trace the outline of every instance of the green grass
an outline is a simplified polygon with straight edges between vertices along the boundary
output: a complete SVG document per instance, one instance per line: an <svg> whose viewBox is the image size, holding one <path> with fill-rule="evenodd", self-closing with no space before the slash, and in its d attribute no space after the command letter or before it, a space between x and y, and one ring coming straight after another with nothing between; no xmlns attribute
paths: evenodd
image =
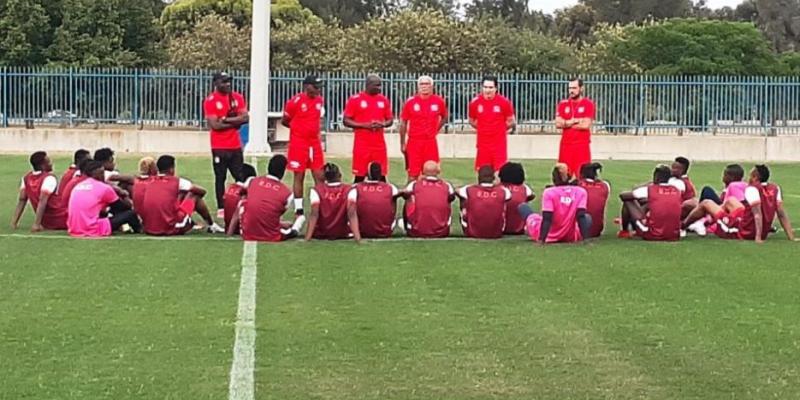
<svg viewBox="0 0 800 400"><path fill-rule="evenodd" d="M800 246L777 234L764 245L690 237L679 244L616 240L609 225L605 237L589 245L539 247L520 237L494 241L370 241L358 246L350 242L297 242L259 246L258 265L256 392L258 399L788 399L800 397L800 323L797 316ZM240 241L195 233L180 240L150 241L130 236L112 240L74 240L49 232L46 239L11 237L8 225L20 177L27 169L24 156L4 156L0 158L0 334L0 399L218 399L227 397L242 246ZM655 162L606 162L605 176L614 185L607 221L618 211L617 192L648 180ZM800 216L798 164L773 165L773 178L782 185L789 215ZM188 177L211 189L210 160L203 158L180 159L179 169ZM722 163L699 163L691 169L695 184L719 186ZM471 160L447 160L443 175L457 185L472 181ZM537 194L546 182L551 162L533 161L524 164ZM137 160L123 157L120 169L131 172ZM403 181L400 163L393 163L393 181ZM28 208L20 233L27 233L32 212ZM58 158L60 171L68 160Z"/></svg>

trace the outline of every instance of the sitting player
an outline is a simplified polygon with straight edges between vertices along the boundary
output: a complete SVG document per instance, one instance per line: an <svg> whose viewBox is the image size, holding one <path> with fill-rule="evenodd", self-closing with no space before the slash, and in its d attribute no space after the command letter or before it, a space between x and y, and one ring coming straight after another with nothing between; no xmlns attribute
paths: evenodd
<svg viewBox="0 0 800 400"><path fill-rule="evenodd" d="M109 148L102 148L95 151L93 159L104 164L103 165L105 170L104 175L105 181L110 184L117 186L123 190L130 192L131 188L134 183L134 177L129 175L125 175L116 170L116 164L113 150Z"/></svg>
<svg viewBox="0 0 800 400"><path fill-rule="evenodd" d="M535 214L528 204L522 204L518 211L526 222L526 231L531 239L542 244L551 243L571 243L584 240L589 237L589 231L592 224L591 217L586 211L587 193L582 187L571 185L569 171L566 164L559 163L554 166L552 174L553 186L546 188L542 194L542 215Z"/></svg>
<svg viewBox="0 0 800 400"><path fill-rule="evenodd" d="M400 195L398 190L394 185L382 181L383 177L381 163L373 162L368 165L368 174L365 180L352 186L348 194L348 217L355 240L359 242L362 238L387 238L391 236L394 228L396 215L396 201Z"/></svg>
<svg viewBox="0 0 800 400"><path fill-rule="evenodd" d="M85 160L90 158L90 151L83 149L78 149L74 154L73 158L73 162L64 172L59 183L58 190L61 194L66 186L74 177L79 175L79 167L81 163Z"/></svg>
<svg viewBox="0 0 800 400"><path fill-rule="evenodd" d="M258 176L245 182L244 186L247 191L247 197L240 202L239 212L235 213L227 231L229 235L233 235L241 225L241 235L244 240L249 241L278 242L291 239L297 236L304 221L303 215L297 215L294 224L281 220L282 215L292 206L294 197L291 189L281 182L285 174L287 166L287 158L282 155L276 155L271 158L268 165L267 176Z"/></svg>
<svg viewBox="0 0 800 400"><path fill-rule="evenodd" d="M157 176L158 172L155 159L148 156L139 160L138 167L138 174L134 179L131 196L134 210L138 212L143 206L144 194L147 187L153 180Z"/></svg>
<svg viewBox="0 0 800 400"><path fill-rule="evenodd" d="M351 186L342 182L342 175L337 164L325 163L322 170L324 182L319 183L310 189L310 200L311 210L305 235L305 239L309 242L312 238L327 240L348 239L352 234L348 224L347 207L347 199Z"/></svg>
<svg viewBox="0 0 800 400"><path fill-rule="evenodd" d="M652 241L678 241L681 236L681 226L682 192L669 183L671 173L670 168L664 165L658 165L654 171L653 176L653 182L643 187L639 187L630 192L625 192L620 194L623 205L621 218L624 226L633 225L637 231L637 234L645 240ZM640 204L641 200L646 200L648 206L646 210Z"/></svg>
<svg viewBox="0 0 800 400"><path fill-rule="evenodd" d="M11 225L13 229L17 229L26 205L29 201L36 215L30 231L37 232L44 230L65 230L67 226L67 206L58 192L58 182L52 172L53 164L45 151L37 151L30 156L29 160L33 170L22 178L17 206L13 215Z"/></svg>
<svg viewBox="0 0 800 400"><path fill-rule="evenodd" d="M224 218L224 222L226 230L230 225L233 217L241 200L246 197L246 191L242 183L238 182L233 182L227 188L223 196ZM243 164L242 169L242 181L245 182L248 180L257 176L257 172L254 166L247 164Z"/></svg>
<svg viewBox="0 0 800 400"><path fill-rule="evenodd" d="M85 178L76 184L72 191L68 206L68 215L67 224L69 234L74 237L102 237L109 236L127 224L134 232L138 232L142 229L139 220L132 208L130 199L120 197L110 185L104 182L105 169L103 163L90 160L82 164L81 173ZM101 213L110 208L115 212L110 218L101 218Z"/></svg>
<svg viewBox="0 0 800 400"><path fill-rule="evenodd" d="M505 217L506 219L505 224L504 233L510 235L519 235L524 234L525 222L517 211L520 205L527 203L535 199L535 195L529 186L525 184L525 172L522 165L518 163L510 162L502 166L498 174L501 184L511 192L511 200L506 203Z"/></svg>
<svg viewBox="0 0 800 400"><path fill-rule="evenodd" d="M410 182L402 194L406 201L404 207L404 219L405 229L410 237L427 238L443 238L449 236L451 221L451 204L455 197L455 191L449 183L439 178L441 171L440 165L435 161L426 161L422 168L422 176L419 180Z"/></svg>
<svg viewBox="0 0 800 400"><path fill-rule="evenodd" d="M683 225L688 225L706 215L711 215L719 227L716 231L717 236L728 239L754 240L758 243L762 243L771 231L773 220L777 217L789 240L795 240L794 233L787 213L783 207L781 190L779 186L769 182L770 170L766 165L756 165L750 173L749 185L745 190L745 199L744 204L732 196L727 196L722 205L718 205L711 200L705 200L699 204L685 220Z"/></svg>
<svg viewBox="0 0 800 400"><path fill-rule="evenodd" d="M683 182L682 201L682 218L685 218L692 209L698 204L698 200L695 198L696 194L696 189L688 175L690 165L690 161L684 157L676 157L671 166L671 172L673 180L677 180Z"/></svg>
<svg viewBox="0 0 800 400"><path fill-rule="evenodd" d="M502 238L505 227L506 217L506 203L511 200L512 195L510 190L502 185L495 183L494 168L490 165L485 165L478 168L478 183L462 187L458 192L461 208L461 222L465 236L473 238L486 239Z"/></svg>
<svg viewBox="0 0 800 400"><path fill-rule="evenodd" d="M598 172L602 170L602 165L597 162L585 164L581 167L580 173L580 177L577 184L582 187L587 191L587 206L586 211L591 216L592 224L589 233L589 238L595 238L600 236L604 229L604 224L605 210L609 194L611 190L609 183L599 178Z"/></svg>
<svg viewBox="0 0 800 400"><path fill-rule="evenodd" d="M722 206L725 204L725 199L733 197L742 203L745 201L744 193L748 183L743 181L744 175L744 170L740 164L730 164L724 169L722 179L724 188L719 196L709 185L702 188L699 202L701 203L706 200L712 201L716 204ZM714 233L718 227L714 222L714 218L711 216L704 216L696 221L685 226L687 231L694 232L701 236L705 236L710 229ZM730 202L724 206L730 208ZM686 222L688 215L683 221ZM692 218L696 218L697 213Z"/></svg>
<svg viewBox="0 0 800 400"><path fill-rule="evenodd" d="M191 230L194 224L190 216L195 212L199 213L208 225L207 229L209 233L221 233L225 230L214 222L206 204L203 199L206 193L205 189L194 184L188 180L176 176L176 166L175 157L168 155L161 155L156 162L158 173L147 185L141 201L141 207L137 211L142 221L144 232L149 235L162 236L182 235Z"/></svg>

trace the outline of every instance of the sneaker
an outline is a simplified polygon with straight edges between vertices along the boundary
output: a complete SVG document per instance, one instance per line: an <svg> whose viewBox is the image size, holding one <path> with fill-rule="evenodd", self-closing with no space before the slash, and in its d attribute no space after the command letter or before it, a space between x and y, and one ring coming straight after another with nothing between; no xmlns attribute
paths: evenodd
<svg viewBox="0 0 800 400"><path fill-rule="evenodd" d="M132 228L129 224L125 223L120 228L123 233L133 233L133 229Z"/></svg>
<svg viewBox="0 0 800 400"><path fill-rule="evenodd" d="M640 232L647 232L649 231L649 227L639 220L638 220L634 222L638 228Z"/></svg>
<svg viewBox="0 0 800 400"><path fill-rule="evenodd" d="M622 230L617 233L617 237L621 239L629 239L631 238L631 234L630 231L626 230Z"/></svg>
<svg viewBox="0 0 800 400"><path fill-rule="evenodd" d="M224 214L224 209L218 209L217 212L216 217L219 219L224 219L225 215Z"/></svg>
<svg viewBox="0 0 800 400"><path fill-rule="evenodd" d="M695 233L699 236L705 236L707 235L707 231L704 218L697 221L688 226L687 230Z"/></svg>
<svg viewBox="0 0 800 400"><path fill-rule="evenodd" d="M210 233L214 234L219 233L225 233L225 229L220 226L216 223L213 223L213 224L207 227L207 232Z"/></svg>
<svg viewBox="0 0 800 400"><path fill-rule="evenodd" d="M737 233L739 229L730 227L721 219L717 221L717 225L722 232L727 233Z"/></svg>
<svg viewBox="0 0 800 400"><path fill-rule="evenodd" d="M680 229L679 234L680 238L685 238L687 235L687 231L683 229Z"/></svg>

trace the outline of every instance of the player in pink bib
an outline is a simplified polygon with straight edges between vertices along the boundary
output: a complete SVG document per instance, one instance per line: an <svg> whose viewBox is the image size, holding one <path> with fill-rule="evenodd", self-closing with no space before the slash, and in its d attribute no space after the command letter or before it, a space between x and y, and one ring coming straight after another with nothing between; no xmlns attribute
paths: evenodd
<svg viewBox="0 0 800 400"><path fill-rule="evenodd" d="M586 211L588 197L585 188L569 185L570 177L567 165L559 162L554 168L552 173L554 186L545 189L542 195L542 215L535 214L527 204L521 204L518 210L526 222L526 231L532 240L542 243L569 243L581 241L589 237L589 231L592 223L590 215Z"/></svg>

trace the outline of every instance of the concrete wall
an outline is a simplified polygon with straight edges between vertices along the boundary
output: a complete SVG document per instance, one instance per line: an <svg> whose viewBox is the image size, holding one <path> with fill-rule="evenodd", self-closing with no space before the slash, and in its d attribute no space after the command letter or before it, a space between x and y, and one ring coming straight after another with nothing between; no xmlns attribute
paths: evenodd
<svg viewBox="0 0 800 400"><path fill-rule="evenodd" d="M593 158L600 160L606 159L629 160L662 160L681 155L700 161L789 161L800 162L800 136L755 137L745 136L615 136L595 135L592 142ZM80 147L92 149L108 146L121 153L148 153L209 154L208 133L204 131L182 130L144 131L120 129L40 129L9 128L0 130L0 153L28 153L38 150L57 152L71 152ZM557 158L559 135L518 135L509 137L509 156L513 159L552 159ZM444 158L472 158L475 154L475 136L471 134L439 134L440 155ZM350 157L352 149L352 133L335 133L327 136L327 153L332 156ZM386 134L390 157L400 157L398 135Z"/></svg>

